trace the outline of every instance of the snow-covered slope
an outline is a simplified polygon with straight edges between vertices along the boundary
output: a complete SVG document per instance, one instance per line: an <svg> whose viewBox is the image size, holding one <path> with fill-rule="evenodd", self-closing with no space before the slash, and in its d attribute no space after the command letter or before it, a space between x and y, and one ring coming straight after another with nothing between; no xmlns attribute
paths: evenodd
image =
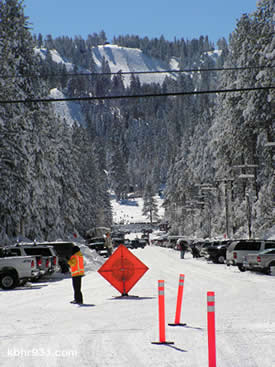
<svg viewBox="0 0 275 367"><path fill-rule="evenodd" d="M72 72L74 67L74 66L72 63L68 62L61 57L59 53L55 50L49 50L45 48L34 48L34 50L35 54L39 55L44 61L48 52L49 52L50 55L53 61L59 64L60 63L65 65L68 72Z"/></svg>
<svg viewBox="0 0 275 367"><path fill-rule="evenodd" d="M137 49L115 46L117 45L104 45L92 48L92 52L98 71L101 72L103 59L108 62L112 73L117 73L118 71L129 72L137 71L140 72L171 70L171 65L168 65L161 61L144 54L141 50ZM72 102L61 102L53 104L56 115L66 119L67 123L71 126L75 122L80 125L85 125L85 120L81 112L80 106L76 103ZM73 72L74 68L74 65L63 58L61 56L56 50L48 50L44 48L34 48L35 53L45 60L48 52L54 62L65 65L67 72ZM138 74L141 83L162 83L166 76L174 77L176 76L169 73L158 73L154 74ZM56 88L51 90L50 95L53 98L67 98L61 91ZM123 75L125 87L130 85L130 75ZM89 73L88 70L77 69L84 73ZM175 66L175 61L172 65Z"/></svg>
<svg viewBox="0 0 275 367"><path fill-rule="evenodd" d="M147 55L142 51L140 49L123 47L117 45L107 44L105 45L101 45L92 48L92 54L99 73L102 71L102 65L105 59L108 63L112 73L118 73L119 71L127 73L136 72L146 72L143 74L134 74L139 77L140 83L158 83L162 84L166 77L176 78L180 74L174 73L170 73L163 72L169 70L179 70L179 62L177 58L173 57L168 64L160 60ZM83 126L84 120L78 104L73 102L59 102L61 103L56 103L54 107L57 115L64 117L70 126L75 122ZM54 62L65 65L68 72L73 72L74 68L74 65L63 58L61 56L56 50L48 50L44 48L35 48L34 50L44 61L48 52ZM51 90L51 97L58 98L65 98L62 92L55 88ZM220 55L221 51L213 51L206 53L215 61ZM125 86L129 86L131 78L130 74L125 74L123 78ZM91 73L87 70L85 70L78 67L78 69L83 73ZM185 73L193 77L192 73ZM149 73L153 71L157 71L157 73Z"/></svg>
<svg viewBox="0 0 275 367"><path fill-rule="evenodd" d="M116 73L120 71L126 72L157 71L163 71L171 69L169 65L160 60L151 57L142 52L140 49L122 47L115 45L107 44L109 45L102 45L92 48L93 58L100 72L102 64L104 58L109 64L112 73ZM138 74L141 83L162 83L166 76L171 76L171 73L157 73L155 74ZM124 79L125 85L129 85L130 81L130 75L124 75Z"/></svg>
<svg viewBox="0 0 275 367"><path fill-rule="evenodd" d="M144 223L148 222L149 224L149 219L142 214L143 206L143 198L136 198L133 200L137 205L122 205L114 199L111 200L112 209L113 215L113 222L116 224L123 223L127 224L128 223ZM162 206L163 200L159 196L155 196L155 199L158 206L158 215L161 219L164 214L164 209Z"/></svg>
<svg viewBox="0 0 275 367"><path fill-rule="evenodd" d="M116 73L120 71L125 72L140 72L161 71L174 69L176 64L175 59L170 65L160 60L147 55L139 49L133 48L122 47L115 45L108 44L106 45L101 45L92 48L92 54L99 73L102 69L102 65L103 59L108 62L112 73ZM68 72L72 72L75 65L62 58L56 50L48 50L44 48L35 48L34 50L37 55L39 55L44 61L48 51L53 62L64 64ZM138 74L141 83L162 83L167 75L168 76L175 78L175 75L168 73L157 73L155 74ZM126 87L130 84L130 75L124 75L124 81ZM85 72L90 73L86 69L81 72Z"/></svg>
<svg viewBox="0 0 275 367"><path fill-rule="evenodd" d="M81 109L80 105L76 102L69 101L65 102L66 101L62 102L54 103L54 111L56 115L62 119L65 119L67 124L71 127L75 122L78 126L79 125L85 126L85 120L81 111ZM67 98L66 97L61 91L56 88L50 90L50 97L57 99Z"/></svg>

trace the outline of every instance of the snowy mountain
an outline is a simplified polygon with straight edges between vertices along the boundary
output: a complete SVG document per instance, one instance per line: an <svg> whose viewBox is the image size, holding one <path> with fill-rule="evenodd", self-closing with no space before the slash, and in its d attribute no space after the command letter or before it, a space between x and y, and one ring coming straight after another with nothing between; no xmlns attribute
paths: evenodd
<svg viewBox="0 0 275 367"><path fill-rule="evenodd" d="M92 48L92 55L99 74L102 70L102 64L107 61L112 73L117 73L120 71L125 73L138 72L144 72L144 74L137 74L141 83L157 83L162 84L166 77L177 79L177 73L165 73L166 70L179 70L179 60L175 56L170 59L169 64L161 60L147 55L139 49L135 48L122 47L117 45L108 44L96 46ZM81 112L80 106L76 103L72 102L61 102L54 105L55 115L64 117L71 127L74 122L85 127L85 120ZM47 55L51 57L52 61L58 64L65 65L67 72L73 72L75 65L61 56L58 51L53 49L49 50L45 48L36 48L34 50L35 54L40 56L42 60L46 59ZM67 96L57 88L52 88L49 95L54 98L64 98ZM220 50L205 52L216 63L217 59L221 54ZM130 85L131 76L127 74L123 76L125 88ZM81 72L89 74L89 70L77 67ZM193 73L184 73L193 77ZM156 71L160 73L150 74L153 71Z"/></svg>
<svg viewBox="0 0 275 367"><path fill-rule="evenodd" d="M101 70L103 59L108 62L112 73L116 73L120 71L125 72L140 72L161 71L171 70L171 66L162 61L147 55L139 49L133 48L122 47L115 45L107 44L109 45L102 45L92 48L93 57L100 73ZM155 74L139 74L140 83L162 83L167 75L171 77L171 73L159 73ZM125 86L130 85L130 75L125 75L124 78Z"/></svg>
<svg viewBox="0 0 275 367"><path fill-rule="evenodd" d="M117 45L107 44L105 45L101 45L92 48L92 53L98 72L101 72L103 60L107 61L112 73L118 73L119 71L128 73L135 72L148 72L157 71L161 73L153 74L139 74L140 83L162 83L166 76L176 78L176 73L162 73L163 71L170 70L179 70L179 61L177 57L172 57L168 63L156 58L147 55L141 50L136 48L122 47ZM40 56L42 60L46 60L47 52L51 57L52 61L58 64L64 64L68 72L72 72L74 69L74 64L65 59L54 49L49 50L45 48L36 48L34 50L35 54ZM212 50L204 53L216 63L217 59L221 56L223 50ZM125 86L129 86L130 79L130 75L125 75L124 78ZM81 72L90 72L87 70L81 70Z"/></svg>
<svg viewBox="0 0 275 367"><path fill-rule="evenodd" d="M45 48L34 48L34 50L35 54L40 56L42 60L45 60L47 56L48 52L51 57L52 61L56 62L58 64L63 64L66 66L66 70L69 72L73 71L74 65L71 63L65 60L60 55L56 50L49 50Z"/></svg>
<svg viewBox="0 0 275 367"><path fill-rule="evenodd" d="M141 83L162 83L167 75L171 77L170 73L163 73L162 72L163 71L175 69L179 66L175 58L168 64L160 60L147 55L139 49L133 48L122 47L115 45L108 44L106 45L101 45L92 48L92 53L98 72L101 72L103 60L107 61L112 73L116 73L120 71L125 72L145 72L158 71L162 73L153 74L140 74L139 77ZM43 61L46 57L48 52L52 60L58 64L64 64L68 72L72 72L74 68L74 64L66 60L55 50L49 50L45 48L35 48L34 50L36 54L40 56ZM125 86L129 86L130 82L130 75L125 75L124 80ZM173 79L177 76L172 75ZM90 73L87 70L85 72Z"/></svg>
<svg viewBox="0 0 275 367"><path fill-rule="evenodd" d="M107 61L112 73L116 73L120 71L125 72L145 72L158 71L162 73L151 74L138 74L141 83L162 83L167 75L173 78L177 78L175 74L161 72L178 68L178 61L174 58L172 59L169 65L158 59L150 57L140 50L138 49L123 47L108 44L92 48L92 53L98 72L101 73L103 60ZM54 105L54 111L57 116L62 116L71 127L75 122L79 125L85 126L85 120L81 112L81 108L77 103L71 102L59 102ZM35 48L34 50L36 55L39 55L42 60L45 60L48 54L54 63L65 65L67 72L73 72L74 68L74 64L65 59L54 49L50 50L43 48ZM55 98L66 98L66 95L57 88L53 88L50 92L50 97ZM123 76L125 87L130 85L130 74ZM89 71L78 67L78 69L83 73L90 73Z"/></svg>

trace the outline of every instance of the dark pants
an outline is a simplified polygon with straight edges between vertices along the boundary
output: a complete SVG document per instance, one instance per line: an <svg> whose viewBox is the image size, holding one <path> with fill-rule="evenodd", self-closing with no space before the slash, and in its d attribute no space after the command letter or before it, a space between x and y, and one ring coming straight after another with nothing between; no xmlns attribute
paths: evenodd
<svg viewBox="0 0 275 367"><path fill-rule="evenodd" d="M76 277L72 277L72 280L74 292L74 300L78 303L83 303L83 297L81 291L81 276L74 276Z"/></svg>

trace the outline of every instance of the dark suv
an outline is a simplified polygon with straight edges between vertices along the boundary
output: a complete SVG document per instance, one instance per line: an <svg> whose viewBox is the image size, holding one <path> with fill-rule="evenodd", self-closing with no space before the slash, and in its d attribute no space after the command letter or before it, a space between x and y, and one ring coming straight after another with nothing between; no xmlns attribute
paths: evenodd
<svg viewBox="0 0 275 367"><path fill-rule="evenodd" d="M213 263L221 263L221 264L225 263L226 259L226 252L228 247L232 241L228 240L222 240L220 241L215 241L210 244L206 249L208 261L209 260L213 261Z"/></svg>
<svg viewBox="0 0 275 367"><path fill-rule="evenodd" d="M136 238L132 240L131 243L132 248L136 249L137 248L144 248L146 246L147 242L145 239L142 239Z"/></svg>

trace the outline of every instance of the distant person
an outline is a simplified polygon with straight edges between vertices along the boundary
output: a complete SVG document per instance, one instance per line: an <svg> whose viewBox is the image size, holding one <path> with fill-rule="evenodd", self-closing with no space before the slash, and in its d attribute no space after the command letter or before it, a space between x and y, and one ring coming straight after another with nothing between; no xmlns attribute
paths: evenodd
<svg viewBox="0 0 275 367"><path fill-rule="evenodd" d="M72 255L68 262L69 266L70 264L70 269L72 277L72 283L74 291L74 300L70 302L72 303L77 304L83 304L83 298L81 290L81 278L85 275L84 270L84 261L83 256L78 246L73 246L72 251Z"/></svg>
<svg viewBox="0 0 275 367"><path fill-rule="evenodd" d="M113 252L113 249L112 240L109 232L107 232L105 238L105 246L107 250L108 254L108 256L111 256Z"/></svg>
<svg viewBox="0 0 275 367"><path fill-rule="evenodd" d="M187 250L188 246L186 242L185 241L181 241L179 242L180 258L183 259L184 259L185 253Z"/></svg>

